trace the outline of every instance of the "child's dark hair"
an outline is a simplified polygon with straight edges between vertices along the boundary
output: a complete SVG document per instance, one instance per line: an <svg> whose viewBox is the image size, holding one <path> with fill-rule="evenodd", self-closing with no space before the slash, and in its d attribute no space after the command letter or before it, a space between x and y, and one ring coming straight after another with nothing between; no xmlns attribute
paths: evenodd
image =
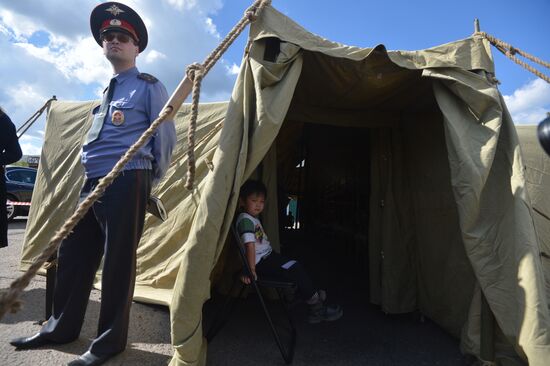
<svg viewBox="0 0 550 366"><path fill-rule="evenodd" d="M242 198L246 198L251 195L254 194L260 194L264 196L264 197L267 196L267 191L266 186L261 182L262 181L249 179L241 187L239 196Z"/></svg>

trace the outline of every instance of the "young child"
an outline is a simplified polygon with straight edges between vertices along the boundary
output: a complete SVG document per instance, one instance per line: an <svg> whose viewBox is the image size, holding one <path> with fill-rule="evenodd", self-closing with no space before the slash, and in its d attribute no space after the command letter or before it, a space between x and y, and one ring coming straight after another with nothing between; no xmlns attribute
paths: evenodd
<svg viewBox="0 0 550 366"><path fill-rule="evenodd" d="M326 295L325 291L316 288L302 265L294 260L290 260L278 253L273 251L266 234L258 217L263 210L266 196L266 187L262 182L254 180L247 180L240 189L239 204L241 211L237 218L236 224L238 233L244 246L248 262L255 280L260 276L279 277L297 283L298 290L306 301L310 308L308 323L318 323L324 321L333 321L339 319L343 314L342 308L337 305L325 305ZM251 284L251 279L247 276L243 276L242 281L247 284Z"/></svg>

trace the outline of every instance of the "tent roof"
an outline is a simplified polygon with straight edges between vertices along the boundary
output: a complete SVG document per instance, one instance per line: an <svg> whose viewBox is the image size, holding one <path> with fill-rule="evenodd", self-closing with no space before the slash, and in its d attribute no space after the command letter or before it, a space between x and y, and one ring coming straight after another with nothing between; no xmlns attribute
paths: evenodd
<svg viewBox="0 0 550 366"><path fill-rule="evenodd" d="M389 58L396 64L407 69L419 69L449 67L458 68L465 70L483 70L494 73L494 65L490 48L490 43L481 36L473 36L468 38L422 50L414 51L387 51ZM309 32L295 22L272 7L266 7L263 12L261 17L251 25L250 38L257 40L264 38L273 37L296 45L305 50L323 53L329 56L348 59L358 61L367 58L374 49L385 50L384 45L379 45L373 48L363 48L336 43Z"/></svg>

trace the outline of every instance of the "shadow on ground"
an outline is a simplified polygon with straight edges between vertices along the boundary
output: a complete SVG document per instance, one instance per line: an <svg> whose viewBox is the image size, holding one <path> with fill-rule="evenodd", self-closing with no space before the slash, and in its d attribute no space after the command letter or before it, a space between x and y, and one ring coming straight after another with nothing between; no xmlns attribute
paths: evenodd
<svg viewBox="0 0 550 366"><path fill-rule="evenodd" d="M314 325L307 324L307 310L305 304L297 304L291 311L297 327L297 342L293 365L367 365L371 366L382 365L386 366L435 365L455 366L467 364L459 350L459 342L432 322L411 314L403 315L385 315L375 306L368 303L366 297L357 292L347 292L343 290L332 292L344 308L344 316L339 321ZM284 365L283 359L279 352L257 298L251 294L247 299L238 300L235 311L226 325L211 342L208 347L208 365ZM217 295L205 307L205 327L219 308L222 296ZM281 314L277 314L278 305L271 302L270 307L279 320Z"/></svg>

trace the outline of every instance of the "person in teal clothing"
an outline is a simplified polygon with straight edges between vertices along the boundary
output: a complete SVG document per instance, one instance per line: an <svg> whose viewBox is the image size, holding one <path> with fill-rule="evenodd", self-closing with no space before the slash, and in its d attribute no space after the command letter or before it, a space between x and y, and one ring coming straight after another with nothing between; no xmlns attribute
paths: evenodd
<svg viewBox="0 0 550 366"><path fill-rule="evenodd" d="M149 142L141 148L99 200L95 202L85 216L61 245L58 252L58 266L53 304L53 314L37 334L12 340L11 344L20 349L36 348L46 345L72 342L78 338L96 271L103 259L101 304L97 337L93 340L89 350L68 365L100 365L126 348L130 310L133 295L136 269L136 250L142 233L146 207L152 186L160 180L168 168L176 139L174 121L164 121ZM114 2L106 2L98 5L91 13L90 22L92 33L112 66L114 74L104 94L101 105L93 111L93 121L82 148L81 160L87 177L80 197L88 195L103 177L108 174L120 158L158 116L168 99L168 95L162 83L149 74L140 73L136 66L136 58L146 47L148 38L145 26L138 14L126 5Z"/></svg>
<svg viewBox="0 0 550 366"><path fill-rule="evenodd" d="M298 291L309 306L308 322L313 324L328 321L338 320L343 314L342 308L338 305L325 305L326 292L314 286L310 277L302 265L295 260L289 259L273 250L261 223L259 216L263 210L267 191L265 186L262 182L255 180L248 180L242 185L239 196L239 204L240 212L237 217L236 222L237 231L245 248L245 254L254 279L243 275L241 279L244 283L248 284L262 276L283 278L297 284Z"/></svg>

